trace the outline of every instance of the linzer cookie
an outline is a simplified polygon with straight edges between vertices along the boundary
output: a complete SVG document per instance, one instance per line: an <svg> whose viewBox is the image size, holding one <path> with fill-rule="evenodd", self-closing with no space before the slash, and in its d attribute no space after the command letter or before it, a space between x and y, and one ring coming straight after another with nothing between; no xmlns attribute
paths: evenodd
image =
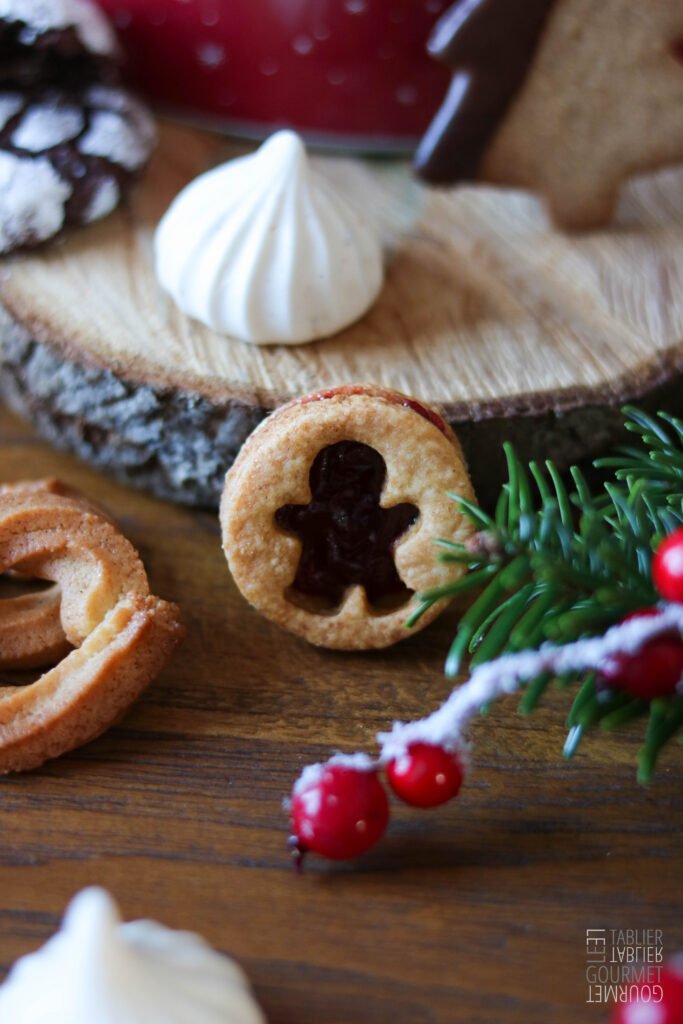
<svg viewBox="0 0 683 1024"><path fill-rule="evenodd" d="M248 601L273 621L317 645L341 649L382 648L410 635L405 626L413 593L437 586L452 578L452 568L435 562L434 542L440 535L465 539L473 529L447 491L471 499L473 494L459 446L453 432L435 411L399 393L370 386L350 385L308 395L278 410L252 434L227 475L221 505L224 550L235 581ZM419 622L424 626L443 610L443 602Z"/></svg>
<svg viewBox="0 0 683 1024"><path fill-rule="evenodd" d="M429 46L434 55L453 69L454 77L446 99L420 145L416 159L417 172L429 182L442 184L473 179L530 189L543 197L557 225L574 230L605 225L614 212L622 183L628 176L678 161L683 157L683 68L676 55L683 32L683 5L663 0L634 5L630 0L526 0L522 5L512 0L458 0L437 24Z"/></svg>

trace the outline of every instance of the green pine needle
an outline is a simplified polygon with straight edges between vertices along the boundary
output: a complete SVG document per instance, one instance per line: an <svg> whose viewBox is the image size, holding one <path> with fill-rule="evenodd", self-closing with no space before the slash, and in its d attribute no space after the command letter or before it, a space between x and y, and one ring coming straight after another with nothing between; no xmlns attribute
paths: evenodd
<svg viewBox="0 0 683 1024"><path fill-rule="evenodd" d="M610 457L597 460L596 467L611 476L595 494L577 466L565 478L552 462L523 464L510 444L503 445L508 474L492 517L459 495L451 495L476 528L478 544L462 545L446 538L438 541L440 562L465 565L465 574L441 587L417 595L417 606L407 625L412 625L437 601L472 592L476 597L460 621L446 661L446 675L456 676L466 656L474 666L507 652L538 648L544 642L563 644L601 633L632 611L656 604L658 597L650 576L651 557L662 537L683 524L683 422L663 412L654 417L631 406L624 409L626 430L635 437ZM616 691L597 691L595 672L570 681L577 689L567 720L569 728L563 755L572 757L585 733L599 725L603 731L612 731L647 715L644 743L638 757L638 780L649 782L662 748L683 731L683 693L647 703ZM520 712L530 714L541 699L551 679L544 676L529 681L521 697Z"/></svg>

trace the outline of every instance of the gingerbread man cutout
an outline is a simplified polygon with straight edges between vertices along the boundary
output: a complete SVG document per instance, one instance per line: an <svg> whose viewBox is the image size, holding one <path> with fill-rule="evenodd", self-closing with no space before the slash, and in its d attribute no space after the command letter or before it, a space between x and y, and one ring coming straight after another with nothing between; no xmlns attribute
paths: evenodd
<svg viewBox="0 0 683 1024"><path fill-rule="evenodd" d="M396 606L407 601L412 592L404 584L397 572L393 556L394 544L416 520L419 513L415 505L404 503L386 509L379 503L386 474L386 466L380 454L369 446L357 442L343 441L319 451L312 465L310 475L311 501L305 505L284 505L276 511L276 525L299 536L302 550L292 588L295 593L320 599L333 608L340 605L349 586L358 585L363 587L371 605L377 607Z"/></svg>

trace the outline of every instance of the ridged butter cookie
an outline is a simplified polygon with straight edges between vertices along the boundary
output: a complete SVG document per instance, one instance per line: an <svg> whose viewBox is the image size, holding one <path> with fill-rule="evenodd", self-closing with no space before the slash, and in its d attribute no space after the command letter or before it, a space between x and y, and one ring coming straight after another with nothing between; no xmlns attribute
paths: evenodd
<svg viewBox="0 0 683 1024"><path fill-rule="evenodd" d="M95 738L119 718L161 669L183 634L177 607L150 594L146 573L137 551L99 507L58 482L42 481L0 488L0 574L12 570L57 584L61 624L65 638L76 647L34 682L0 688L0 773L29 769ZM47 632L28 642L19 636L13 649L12 629L43 623L54 640L54 621L46 622L35 607L27 608L12 601L0 617L0 632L7 664L36 664L40 659L40 646L49 640Z"/></svg>

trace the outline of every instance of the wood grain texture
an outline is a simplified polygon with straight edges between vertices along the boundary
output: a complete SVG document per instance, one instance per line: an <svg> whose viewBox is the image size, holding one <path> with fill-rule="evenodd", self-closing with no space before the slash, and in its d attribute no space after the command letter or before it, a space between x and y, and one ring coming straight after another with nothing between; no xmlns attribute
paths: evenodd
<svg viewBox="0 0 683 1024"><path fill-rule="evenodd" d="M158 494L197 504L215 504L220 471L259 419L283 401L322 386L358 380L393 387L442 406L449 421L462 429L476 481L480 461L490 477L491 455L508 433L516 437L523 456L534 457L541 441L564 464L596 449L596 439L613 439L619 404L679 379L683 358L683 169L633 182L625 191L617 222L609 231L572 237L550 229L539 203L528 195L479 187L440 192L417 186L401 162L316 158L320 171L374 220L389 246L387 282L375 307L361 321L334 337L308 345L257 347L222 338L182 314L156 284L152 260L153 229L173 196L196 174L234 153L219 136L169 123L163 126L160 148L130 207L42 252L4 261L0 273L0 301L11 319L0 321L0 383L6 397L53 441Z"/></svg>
<svg viewBox="0 0 683 1024"><path fill-rule="evenodd" d="M416 184L402 162L316 157L317 168L377 226L389 246L387 282L378 301L366 317L334 337L303 346L253 346L222 337L185 316L160 289L153 272L152 235L159 219L181 187L207 167L235 153L221 137L170 123L164 125L159 150L129 208L40 252L5 261L0 286L0 302L39 339L62 348L67 355L111 368L128 379L195 391L213 399L240 398L268 409L310 389L355 379L392 387L441 404L451 419L564 408L660 382L680 340L683 317L683 169L636 183L625 198L621 223L607 232L571 237L550 229L537 200L523 194L478 187L447 191L427 190Z"/></svg>
<svg viewBox="0 0 683 1024"><path fill-rule="evenodd" d="M226 571L215 515L166 505L108 481L65 456L56 455L8 413L0 413L0 480L56 474L109 506L144 557L154 591L182 605L189 636L172 663L120 725L87 747L36 772L0 782L0 971L52 933L68 898L89 882L110 887L128 917L153 916L172 926L195 928L244 964L272 1024L501 1024L571 1024L608 1019L599 1007L585 1006L585 928L661 927L667 952L683 948L680 900L683 762L680 747L671 747L650 790L636 787L633 762L642 725L620 737L589 740L569 765L560 759L566 699L555 693L531 720L520 719L509 701L474 726L475 770L460 799L442 810L422 814L394 804L390 833L379 847L354 865L331 866L312 861L301 879L292 874L285 845L286 821L279 804L303 763L326 756L332 749L370 748L373 734L396 717L414 717L437 705L449 689L439 671L454 621L453 614L390 652L349 656L318 651L276 629L243 604Z"/></svg>

